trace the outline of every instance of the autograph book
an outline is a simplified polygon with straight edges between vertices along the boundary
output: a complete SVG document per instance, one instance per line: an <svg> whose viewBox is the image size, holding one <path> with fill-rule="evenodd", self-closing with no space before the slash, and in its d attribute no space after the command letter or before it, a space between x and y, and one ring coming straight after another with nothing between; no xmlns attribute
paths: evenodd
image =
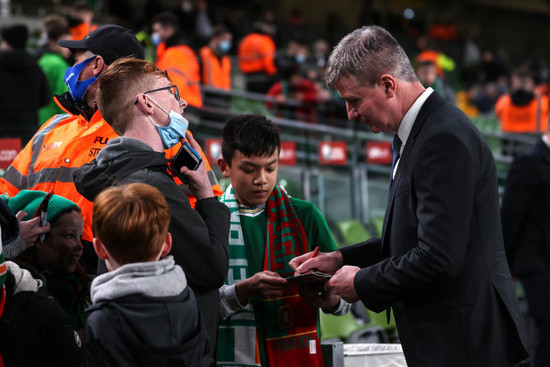
<svg viewBox="0 0 550 367"><path fill-rule="evenodd" d="M319 284L325 283L327 281L332 277L330 274L325 273L315 271L317 272L310 272L306 273L298 274L294 276L291 276L284 278L292 285Z"/></svg>

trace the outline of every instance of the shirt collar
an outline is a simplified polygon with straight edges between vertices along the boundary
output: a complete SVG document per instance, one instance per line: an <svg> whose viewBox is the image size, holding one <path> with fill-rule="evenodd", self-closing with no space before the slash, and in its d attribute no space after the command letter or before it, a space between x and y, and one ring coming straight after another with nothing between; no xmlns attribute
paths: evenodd
<svg viewBox="0 0 550 367"><path fill-rule="evenodd" d="M421 108L427 99L432 93L434 90L429 86L416 100L406 113L401 122L397 133L402 143L401 148L401 152L402 152L407 141L415 121L418 115Z"/></svg>

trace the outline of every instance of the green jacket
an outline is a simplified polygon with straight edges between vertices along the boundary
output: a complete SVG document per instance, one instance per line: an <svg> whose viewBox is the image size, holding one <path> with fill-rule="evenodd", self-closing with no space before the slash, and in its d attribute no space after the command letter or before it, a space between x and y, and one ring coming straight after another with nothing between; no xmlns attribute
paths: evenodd
<svg viewBox="0 0 550 367"><path fill-rule="evenodd" d="M53 53L47 52L39 59L38 64L46 76L50 89L51 95L60 95L68 91L67 87L64 82L64 78L65 72L69 65L61 55ZM39 109L39 124L40 126L55 114L66 113L52 99L49 104Z"/></svg>

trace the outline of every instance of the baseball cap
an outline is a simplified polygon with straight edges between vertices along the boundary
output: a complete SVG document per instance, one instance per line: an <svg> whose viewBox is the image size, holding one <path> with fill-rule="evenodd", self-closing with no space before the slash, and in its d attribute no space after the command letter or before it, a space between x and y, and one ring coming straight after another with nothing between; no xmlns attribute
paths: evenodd
<svg viewBox="0 0 550 367"><path fill-rule="evenodd" d="M144 59L144 49L142 45L131 31L123 27L116 25L108 24L99 27L87 35L81 40L61 40L57 42L60 46L74 50L80 49L90 51L97 55L102 56L106 64L109 65L119 58L127 57L131 56L140 59Z"/></svg>

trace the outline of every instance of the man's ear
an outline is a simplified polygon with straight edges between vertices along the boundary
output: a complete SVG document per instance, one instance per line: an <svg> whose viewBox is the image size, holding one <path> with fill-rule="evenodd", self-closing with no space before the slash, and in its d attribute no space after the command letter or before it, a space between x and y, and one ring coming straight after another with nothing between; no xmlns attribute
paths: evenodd
<svg viewBox="0 0 550 367"><path fill-rule="evenodd" d="M164 257L169 254L170 251L172 247L172 238L171 233L168 232L164 241L162 249L160 256L160 258Z"/></svg>
<svg viewBox="0 0 550 367"><path fill-rule="evenodd" d="M97 55L97 56L93 61L93 75L96 76L100 74L106 65L102 56Z"/></svg>
<svg viewBox="0 0 550 367"><path fill-rule="evenodd" d="M144 113L148 115L152 115L153 113L153 106L149 101L146 95L144 94L140 94L136 99L135 103Z"/></svg>
<svg viewBox="0 0 550 367"><path fill-rule="evenodd" d="M396 90L396 82L394 78L390 75L388 74L384 74L379 78L379 83L385 88L385 92L388 98L390 98L394 97Z"/></svg>
<svg viewBox="0 0 550 367"><path fill-rule="evenodd" d="M95 237L94 236L93 242L93 246L96 253L101 260L107 260L108 256L107 251L104 246L104 245L99 238Z"/></svg>
<svg viewBox="0 0 550 367"><path fill-rule="evenodd" d="M224 157L219 157L217 161L220 171L222 174L224 178L229 178L230 175L229 170L229 166L223 158Z"/></svg>

